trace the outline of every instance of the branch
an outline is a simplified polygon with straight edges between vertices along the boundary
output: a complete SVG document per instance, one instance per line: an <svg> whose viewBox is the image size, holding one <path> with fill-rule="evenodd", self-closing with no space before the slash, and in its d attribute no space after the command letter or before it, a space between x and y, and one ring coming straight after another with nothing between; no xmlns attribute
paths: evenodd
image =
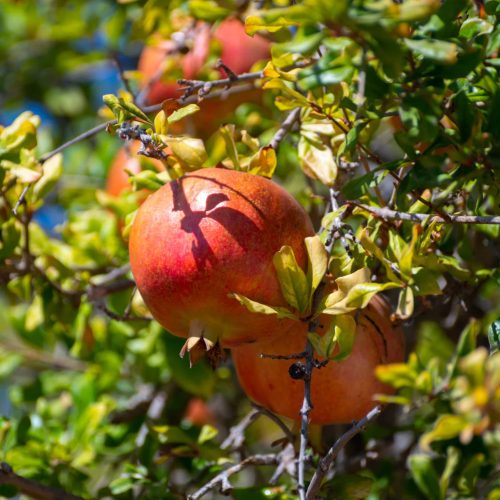
<svg viewBox="0 0 500 500"><path fill-rule="evenodd" d="M226 438L221 445L221 449L240 449L244 442L245 438L244 434L246 430L261 414L260 409L254 408L236 425L230 428L229 434Z"/></svg>
<svg viewBox="0 0 500 500"><path fill-rule="evenodd" d="M314 500L320 488L323 479L340 452L348 443L351 439L362 431L372 421L378 417L383 408L379 405L372 409L368 414L355 424L334 443L325 456L320 459L317 469L309 485L306 495L306 500Z"/></svg>
<svg viewBox="0 0 500 500"><path fill-rule="evenodd" d="M53 150L44 154L39 160L42 163L71 146L95 135L118 123L116 119L98 125L92 128L70 140ZM222 89L211 93L204 97L206 99L214 99L223 96L245 92L254 88L255 88L253 84L235 86L227 90ZM174 101L180 105L184 105L198 102L197 96L191 96L184 100L180 98ZM145 113L151 113L161 111L163 103L158 104L142 108Z"/></svg>
<svg viewBox="0 0 500 500"><path fill-rule="evenodd" d="M294 124L299 118L301 109L300 108L296 108L288 114L287 118L283 121L282 125L275 134L271 141L269 145L275 150L277 149L280 143L284 138L290 130Z"/></svg>
<svg viewBox="0 0 500 500"><path fill-rule="evenodd" d="M450 215L446 218L440 215L434 214L427 214L409 213L361 204L355 201L346 201L346 204L358 207L372 213L376 216L386 220L393 220L408 221L417 223L430 222L437 222L445 224L492 224L496 225L500 224L500 216L482 216L460 215Z"/></svg>
<svg viewBox="0 0 500 500"><path fill-rule="evenodd" d="M232 488L229 482L229 477L240 472L248 466L257 465L275 465L279 463L279 457L275 454L268 454L264 455L255 455L248 457L239 463L227 469L216 476L201 488L192 494L187 496L188 500L197 500L214 488L219 487L221 492L225 494L229 493Z"/></svg>
<svg viewBox="0 0 500 500"><path fill-rule="evenodd" d="M11 466L3 462L0 465L0 485L9 485L18 489L21 493L40 500L82 500L82 497L76 496L68 493L60 489L46 486L38 483L34 481L15 474Z"/></svg>

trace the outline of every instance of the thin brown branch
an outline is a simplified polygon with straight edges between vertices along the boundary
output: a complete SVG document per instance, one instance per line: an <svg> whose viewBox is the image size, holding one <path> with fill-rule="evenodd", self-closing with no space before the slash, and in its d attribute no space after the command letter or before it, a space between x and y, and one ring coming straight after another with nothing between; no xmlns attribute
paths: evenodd
<svg viewBox="0 0 500 500"><path fill-rule="evenodd" d="M352 438L364 430L367 425L379 416L382 410L382 406L375 406L368 414L355 424L334 443L325 456L321 458L315 473L309 485L306 495L306 500L314 500L316 497L322 482L328 471L340 452L348 443Z"/></svg>
<svg viewBox="0 0 500 500"><path fill-rule="evenodd" d="M271 412L267 409L261 406L254 403L253 405L260 413L268 418L274 422L283 432L289 442L292 443L294 442L294 436L286 424L276 415Z"/></svg>
<svg viewBox="0 0 500 500"><path fill-rule="evenodd" d="M57 154L71 146L89 138L105 130L109 127L118 124L117 120L111 120L96 126L75 137L53 150L44 154L40 159L40 163L43 163ZM207 99L213 99L247 91L256 88L251 84L247 84L245 85L238 85L224 91L224 89L212 92L205 97ZM197 96L192 96L184 100L180 98L174 101L181 105L196 103L198 100ZM142 108L145 113L151 113L160 111L162 108L162 103Z"/></svg>
<svg viewBox="0 0 500 500"><path fill-rule="evenodd" d="M438 222L444 224L491 224L496 225L500 224L500 216L484 216L462 215L450 215L446 218L437 214L423 214L402 212L385 208L376 207L368 205L361 204L355 201L347 201L346 204L358 207L371 213L385 220L393 220L406 221L418 223L431 222Z"/></svg>
<svg viewBox="0 0 500 500"><path fill-rule="evenodd" d="M279 463L279 456L276 454L267 454L265 455L255 455L248 457L236 465L232 466L220 473L198 490L187 497L190 500L196 500L203 497L206 493L218 487L222 494L228 494L232 488L228 478L240 472L247 467L257 465L275 465Z"/></svg>
<svg viewBox="0 0 500 500"><path fill-rule="evenodd" d="M0 463L0 484L13 486L20 492L26 495L39 500L82 500L82 497L76 496L57 488L48 487L37 482L18 475L14 472L11 466L6 463Z"/></svg>
<svg viewBox="0 0 500 500"><path fill-rule="evenodd" d="M281 126L276 133L269 144L275 151L281 142L285 137L288 133L296 121L299 119L300 115L301 108L296 108L291 111L283 122Z"/></svg>

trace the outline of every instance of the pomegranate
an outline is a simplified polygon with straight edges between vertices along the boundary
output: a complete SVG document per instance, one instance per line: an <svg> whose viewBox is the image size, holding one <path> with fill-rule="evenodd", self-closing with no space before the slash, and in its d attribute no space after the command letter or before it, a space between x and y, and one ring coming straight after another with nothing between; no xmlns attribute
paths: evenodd
<svg viewBox="0 0 500 500"><path fill-rule="evenodd" d="M404 339L401 329L393 326L389 319L390 309L387 303L379 296L375 296L365 309L361 311L357 320L356 337L352 352L349 357L339 362L331 361L324 367L313 370L311 382L311 396L313 407L310 417L311 423L320 424L347 423L361 418L376 404L373 397L376 393L390 393L392 389L377 380L374 373L375 367L380 364L402 362L404 358ZM241 386L249 398L279 415L296 420L300 419L299 411L304 397L304 381L291 378L289 368L293 362L268 358L261 358L259 354L284 355L299 353L304 350L307 331L306 325L302 323L295 327L283 336L274 337L270 340L239 347L232 350L233 360ZM318 330L320 334L326 332L326 326L331 320L331 316L324 315L320 317L322 324ZM300 366L295 365L291 371L300 371Z"/></svg>
<svg viewBox="0 0 500 500"><path fill-rule="evenodd" d="M246 34L243 23L237 19L231 18L223 21L212 33L208 24L200 23L195 27L194 46L181 60L182 74L185 79L196 79L209 54L209 46L211 38L218 41L221 46L221 60L236 74L247 72L257 61L268 58L270 53L270 45L268 41L258 35L251 37ZM163 41L154 46L149 46L144 49L141 55L138 68L144 76L143 87L148 86L146 104L156 104L168 99L175 99L181 96L180 86L175 82L170 82L158 79L158 72L166 56L172 50L174 43ZM194 121L194 131L206 136L213 132L235 108L244 102L259 102L262 94L260 90L252 90L244 93L230 95L226 98L213 100L207 99L199 103L201 110L192 117ZM186 126L186 119L172 126L171 132L178 133L183 131L182 125ZM221 78L227 76L221 70Z"/></svg>
<svg viewBox="0 0 500 500"><path fill-rule="evenodd" d="M258 302L274 306L286 306L272 261L274 254L284 245L290 245L294 251L298 265L305 269L307 260L304 238L314 234L309 217L292 196L274 182L259 176L222 168L207 168L187 174L167 184L150 196L139 210L132 226L129 245L131 266L139 291L156 320L173 334L189 338L181 354L189 350L192 362L219 343L224 347L232 347L265 338L290 329L296 323L292 320L251 312L228 294L235 292ZM212 355L216 358L221 349L215 349Z"/></svg>

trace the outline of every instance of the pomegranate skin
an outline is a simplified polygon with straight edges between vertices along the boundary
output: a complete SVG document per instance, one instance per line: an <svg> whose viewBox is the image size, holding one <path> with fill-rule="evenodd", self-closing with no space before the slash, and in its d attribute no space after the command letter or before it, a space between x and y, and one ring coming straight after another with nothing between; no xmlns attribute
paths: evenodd
<svg viewBox="0 0 500 500"><path fill-rule="evenodd" d="M390 309L387 303L377 295L360 314L357 323L356 339L351 356L340 362L330 361L325 367L314 369L311 381L311 396L313 407L309 420L315 424L349 423L362 417L377 404L372 397L376 394L391 393L392 389L378 381L374 373L375 367L380 364L402 362L404 358L404 337L401 329L392 325L389 320ZM232 356L241 386L249 398L275 413L299 421L300 417L299 413L304 395L304 381L292 379L288 371L293 361L259 358L260 354L285 355L303 352L306 339L307 328L305 324L300 324L282 336L276 337L271 340L240 347L232 350ZM324 333L330 318L324 315L320 318L323 322L317 333Z"/></svg>
<svg viewBox="0 0 500 500"><path fill-rule="evenodd" d="M207 168L188 174L164 186L149 197L139 210L132 227L129 244L131 268L140 293L156 320L176 336L187 337L193 335L193 329L215 343L218 339L223 347L232 347L265 338L291 328L295 323L290 320L251 312L227 294L235 292L262 303L277 306L286 306L272 261L274 254L284 245L290 245L294 250L298 264L304 269L307 261L304 238L315 233L308 216L294 198L278 185L267 179L246 173L220 168Z"/></svg>

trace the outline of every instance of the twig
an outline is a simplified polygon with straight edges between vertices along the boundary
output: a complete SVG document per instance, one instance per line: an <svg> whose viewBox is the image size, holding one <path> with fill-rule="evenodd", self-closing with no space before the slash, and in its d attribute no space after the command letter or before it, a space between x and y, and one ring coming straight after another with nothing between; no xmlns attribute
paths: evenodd
<svg viewBox="0 0 500 500"><path fill-rule="evenodd" d="M298 465L298 484L299 496L301 500L304 500L306 492L305 487L305 472L306 452L308 441L308 436L309 416L313 407L311 399L311 381L314 364L314 351L312 345L309 340L307 340L305 350L306 355L304 383L304 396L302 406L300 411L301 419L301 426L299 452Z"/></svg>
<svg viewBox="0 0 500 500"><path fill-rule="evenodd" d="M378 417L382 410L382 406L375 406L368 414L355 424L334 443L325 456L321 458L315 473L309 485L306 495L306 500L314 500L320 488L322 481L341 450L346 446L351 439L362 431L371 422Z"/></svg>
<svg viewBox="0 0 500 500"><path fill-rule="evenodd" d="M22 493L38 500L82 500L82 497L76 496L57 488L48 487L37 482L18 475L14 472L11 466L3 462L0 465L0 485L9 485L15 487Z"/></svg>
<svg viewBox="0 0 500 500"><path fill-rule="evenodd" d="M282 125L275 134L271 141L269 145L275 150L276 150L281 142L287 134L295 122L299 119L301 108L296 108L290 112L285 120L283 121Z"/></svg>
<svg viewBox="0 0 500 500"><path fill-rule="evenodd" d="M21 204L24 203L25 198L29 189L31 186L31 184L28 184L28 185L24 187L17 201L16 202L14 207L12 211L15 217L18 215L18 209Z"/></svg>
<svg viewBox="0 0 500 500"><path fill-rule="evenodd" d="M254 408L237 424L230 428L229 434L226 438L221 445L221 449L231 449L235 450L240 449L243 445L245 438L244 434L246 430L261 414L260 408Z"/></svg>
<svg viewBox="0 0 500 500"><path fill-rule="evenodd" d="M57 148L45 154L39 159L40 163L43 163L57 154L62 151L73 145L91 137L105 130L109 127L118 124L117 120L111 120L96 126L68 141ZM206 96L206 99L214 99L223 96L245 92L254 88L252 84L235 86L229 89L212 92ZM159 111L162 109L162 103L142 108L145 113L151 113ZM179 104L183 105L197 102L197 96L192 96L184 100L180 98L174 101Z"/></svg>
<svg viewBox="0 0 500 500"><path fill-rule="evenodd" d="M121 62L116 52L112 52L111 56L113 61L117 68L119 75L120 78L125 88L133 97L134 101L136 101L136 95L131 87L129 80L125 76L125 71Z"/></svg>
<svg viewBox="0 0 500 500"><path fill-rule="evenodd" d="M166 403L168 395L166 391L160 391L155 395L150 404L146 416L149 421L153 421L158 420L162 413ZM137 435L135 442L136 447L138 448L142 447L146 439L149 430L147 422L144 422L141 426Z"/></svg>
<svg viewBox="0 0 500 500"><path fill-rule="evenodd" d="M221 449L227 449L236 450L240 449L243 445L245 438L244 434L246 430L256 419L262 415L267 417L275 423L283 432L289 442L293 444L294 436L290 430L281 419L262 406L252 403L253 409L236 425L231 428L228 435L221 445Z"/></svg>
<svg viewBox="0 0 500 500"><path fill-rule="evenodd" d="M264 455L255 455L248 457L239 463L231 467L220 473L198 490L192 494L187 496L188 500L198 500L211 490L219 487L221 492L225 494L229 493L232 488L229 482L229 477L240 472L248 466L257 465L275 465L279 463L279 458L277 454L268 454Z"/></svg>
<svg viewBox="0 0 500 500"><path fill-rule="evenodd" d="M444 224L492 224L496 225L500 224L500 216L483 216L461 215L450 215L446 218L436 214L423 214L402 212L388 209L361 204L355 201L346 201L346 204L358 207L362 209L370 212L383 219L390 220L395 220L408 221L417 223L430 222L438 222Z"/></svg>

